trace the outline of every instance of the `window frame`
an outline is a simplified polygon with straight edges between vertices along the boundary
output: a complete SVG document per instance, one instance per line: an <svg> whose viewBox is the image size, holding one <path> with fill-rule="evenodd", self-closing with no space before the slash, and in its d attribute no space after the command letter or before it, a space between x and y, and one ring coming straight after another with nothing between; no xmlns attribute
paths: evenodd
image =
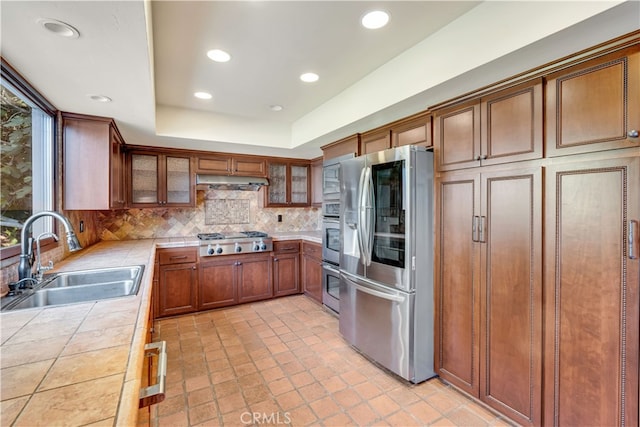
<svg viewBox="0 0 640 427"><path fill-rule="evenodd" d="M41 94L14 68L6 61L4 57L0 56L0 73L2 80L7 82L11 86L20 92L20 96L22 96L42 110L45 113L51 116L52 122L51 160L52 184L52 189L51 194L53 209L56 209L58 205L58 184L59 168L58 157L59 159L58 146L59 112L51 102L50 102ZM21 245L17 244L12 246L0 249L0 261L4 262L19 255L21 251ZM59 244L50 237L41 241L41 250L44 252L56 248ZM57 233L58 224L54 221L53 226L53 231Z"/></svg>

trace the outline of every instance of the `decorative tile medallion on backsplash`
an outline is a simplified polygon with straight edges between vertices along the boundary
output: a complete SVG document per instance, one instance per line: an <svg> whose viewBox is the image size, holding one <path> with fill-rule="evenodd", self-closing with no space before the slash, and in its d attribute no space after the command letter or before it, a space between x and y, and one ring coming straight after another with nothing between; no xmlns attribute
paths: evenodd
<svg viewBox="0 0 640 427"><path fill-rule="evenodd" d="M232 224L246 224L250 223L250 200L224 199L205 200L205 225Z"/></svg>

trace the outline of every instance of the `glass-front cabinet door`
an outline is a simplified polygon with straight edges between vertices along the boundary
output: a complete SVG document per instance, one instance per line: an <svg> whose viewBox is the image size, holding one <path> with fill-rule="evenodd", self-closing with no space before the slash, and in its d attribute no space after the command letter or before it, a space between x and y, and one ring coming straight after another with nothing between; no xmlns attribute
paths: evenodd
<svg viewBox="0 0 640 427"><path fill-rule="evenodd" d="M275 163L269 163L268 170L268 176L269 184L265 198L267 207L281 206L285 207L302 206L310 206L310 169L309 164Z"/></svg>
<svg viewBox="0 0 640 427"><path fill-rule="evenodd" d="M194 186L191 171L191 157L183 157L150 152L131 152L130 157L130 207L195 206Z"/></svg>
<svg viewBox="0 0 640 427"><path fill-rule="evenodd" d="M405 210L403 197L404 161L396 161L371 166L374 207L375 223L371 261L401 268L405 267Z"/></svg>

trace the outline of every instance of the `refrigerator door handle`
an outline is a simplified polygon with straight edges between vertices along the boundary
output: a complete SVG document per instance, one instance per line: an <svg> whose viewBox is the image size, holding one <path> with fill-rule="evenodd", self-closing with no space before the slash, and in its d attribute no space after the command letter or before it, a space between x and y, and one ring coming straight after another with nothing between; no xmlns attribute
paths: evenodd
<svg viewBox="0 0 640 427"><path fill-rule="evenodd" d="M367 225L368 233L368 237L367 266L371 264L372 260L373 247L376 225L376 209L375 196L373 186L373 180L372 171L371 167L368 167L368 183L367 190L369 202L369 221Z"/></svg>
<svg viewBox="0 0 640 427"><path fill-rule="evenodd" d="M472 240L473 242L477 242L479 241L478 234L478 226L479 216L473 216L472 219Z"/></svg>
<svg viewBox="0 0 640 427"><path fill-rule="evenodd" d="M358 242L358 246L360 250L360 259L363 265L366 265L366 256L363 239L363 231L364 209L364 204L363 200L364 194L364 187L365 175L366 169L362 169L360 175L358 190L357 203L357 210L358 214L357 227L356 231Z"/></svg>
<svg viewBox="0 0 640 427"><path fill-rule="evenodd" d="M345 278L349 283L351 285L356 289L360 291L376 297L399 303L403 302L405 298L401 296L392 294L386 292L380 291L364 286L358 284L349 278L345 277Z"/></svg>

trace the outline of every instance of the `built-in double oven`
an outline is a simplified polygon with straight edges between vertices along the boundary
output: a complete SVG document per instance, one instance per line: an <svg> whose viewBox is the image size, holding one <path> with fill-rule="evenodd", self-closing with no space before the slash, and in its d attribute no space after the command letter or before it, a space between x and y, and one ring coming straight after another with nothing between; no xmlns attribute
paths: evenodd
<svg viewBox="0 0 640 427"><path fill-rule="evenodd" d="M340 281L339 268L341 244L340 229L340 194L341 190L340 171L340 162L354 157L353 153L324 161L323 167L323 203L322 210L323 216L322 227L323 281L323 304L335 312L339 314L339 287Z"/></svg>

